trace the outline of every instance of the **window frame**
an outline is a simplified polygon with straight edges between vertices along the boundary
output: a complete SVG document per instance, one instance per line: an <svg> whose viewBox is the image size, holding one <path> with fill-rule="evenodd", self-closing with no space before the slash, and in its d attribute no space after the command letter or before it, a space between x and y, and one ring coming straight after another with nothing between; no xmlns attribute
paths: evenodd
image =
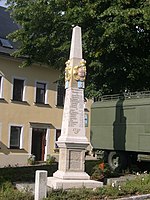
<svg viewBox="0 0 150 200"><path fill-rule="evenodd" d="M56 106L60 107L64 107L65 99L65 90L66 92L65 87L63 84L61 84L58 82L56 86ZM59 100L58 96L62 96L63 98L61 103L59 103L58 98ZM61 90L64 90L62 91L64 92L61 91L61 94L58 95L58 91L60 90L58 90L60 86Z"/></svg>
<svg viewBox="0 0 150 200"><path fill-rule="evenodd" d="M35 104L48 104L48 82L44 81L43 81L36 80L35 83L35 91L34 100ZM37 102L37 85L38 83L41 84L45 85L45 91L44 98L44 102Z"/></svg>
<svg viewBox="0 0 150 200"><path fill-rule="evenodd" d="M0 73L0 98L3 98L3 86L4 78Z"/></svg>
<svg viewBox="0 0 150 200"><path fill-rule="evenodd" d="M8 145L9 150L10 149L23 149L23 125L14 124L10 124L9 127L9 132ZM20 133L20 138L18 139L20 139L18 148L17 147L15 148L16 147L11 147L11 135L12 131L11 133L11 127L16 127L21 128Z"/></svg>
<svg viewBox="0 0 150 200"><path fill-rule="evenodd" d="M54 145L54 149L59 149L58 145L55 143L59 140L58 139L61 135L61 128L56 128L55 131L55 136ZM60 131L60 133L59 137L57 137L57 131Z"/></svg>
<svg viewBox="0 0 150 200"><path fill-rule="evenodd" d="M2 138L2 122L0 122L0 142Z"/></svg>
<svg viewBox="0 0 150 200"><path fill-rule="evenodd" d="M26 79L21 77L13 77L12 84L12 95L11 100L13 101L24 102L25 101L25 97L26 85ZM18 99L14 99L14 84L15 80L23 81L22 95L22 100Z"/></svg>
<svg viewBox="0 0 150 200"><path fill-rule="evenodd" d="M88 126L89 122L89 117L88 113L84 113L84 115L85 127L88 127L89 125Z"/></svg>

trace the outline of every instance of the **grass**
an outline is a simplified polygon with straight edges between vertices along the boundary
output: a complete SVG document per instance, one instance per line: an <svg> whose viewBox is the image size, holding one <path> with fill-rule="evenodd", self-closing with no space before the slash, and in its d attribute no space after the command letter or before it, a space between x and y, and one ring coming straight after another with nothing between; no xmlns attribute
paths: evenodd
<svg viewBox="0 0 150 200"><path fill-rule="evenodd" d="M48 193L48 197L44 199L47 200L89 200L110 199L114 199L127 196L142 194L146 194L150 193L150 175L148 174L137 176L136 179L131 181L127 181L120 185L115 185L113 182L111 186L105 185L103 187L95 189L88 189L84 188L68 190L53 190ZM22 192L15 189L12 182L21 181L34 181L35 171L38 170L48 170L48 176L52 176L52 175L57 169L57 163L52 163L54 164L48 165L21 167L16 167L0 168L0 200L33 200L34 198L30 191ZM89 175L94 177L98 180L102 172L99 168L99 161L86 161L85 167L86 171ZM110 171L108 167L103 172L105 176L114 176Z"/></svg>
<svg viewBox="0 0 150 200"><path fill-rule="evenodd" d="M88 189L84 188L68 190L53 190L48 193L48 197L44 199L47 200L91 200L110 199L114 199L122 197L142 194L146 194L150 193L150 175L148 174L139 177L138 175L135 180L129 181L128 181L122 185L118 185L116 186L112 184L111 186L105 186L100 188L94 189ZM14 188L14 186L9 182L4 182L0 187L0 200L32 200L34 199L33 195L29 192L20 192Z"/></svg>
<svg viewBox="0 0 150 200"><path fill-rule="evenodd" d="M49 192L48 197L44 199L47 200L71 200L91 200L110 199L116 199L118 198L131 196L133 195L146 194L150 193L150 176L148 173L147 175L139 176L137 176L135 180L131 180L121 185L116 185L116 187L113 183L111 186L104 186L100 188L94 189L86 189L86 188L67 190L61 190L53 191Z"/></svg>
<svg viewBox="0 0 150 200"><path fill-rule="evenodd" d="M34 198L32 194L33 193L27 192L21 192L15 189L11 182L6 181L6 183L5 181L2 185L1 183L0 190L0 200L34 200Z"/></svg>

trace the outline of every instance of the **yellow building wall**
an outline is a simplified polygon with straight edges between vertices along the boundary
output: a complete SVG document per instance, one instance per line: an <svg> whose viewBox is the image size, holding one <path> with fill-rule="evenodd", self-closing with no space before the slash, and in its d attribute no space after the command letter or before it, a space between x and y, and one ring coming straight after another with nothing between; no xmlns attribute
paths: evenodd
<svg viewBox="0 0 150 200"><path fill-rule="evenodd" d="M55 137L55 129L61 128L62 113L63 109L56 107L56 81L58 80L60 72L43 66L38 65L34 65L30 67L22 68L18 68L22 60L17 60L12 58L0 56L0 73L3 77L3 92L2 97L5 98L0 100L0 148L0 166L4 164L4 166L16 164L27 164L27 158L31 151L31 123L40 124L48 124L50 131L50 135L49 148L47 154L51 154L53 152ZM9 129L10 125L22 125L23 129L23 149L8 149L9 141ZM24 100L27 102L20 102L12 101L13 82L13 78L24 79L25 81L25 93ZM35 104L35 81L46 82L48 91L47 94L47 105L43 105Z"/></svg>
<svg viewBox="0 0 150 200"><path fill-rule="evenodd" d="M46 67L35 64L30 67L23 68L19 68L19 64L23 61L4 56L0 56L0 75L3 77L2 94L3 99L0 99L0 166L17 165L26 165L28 157L31 153L32 133L32 127L42 127L47 128L48 132L47 133L45 155L44 161L48 154L54 154L56 129L61 129L62 117L63 109L56 106L57 91L56 90L57 86L56 82L59 78L60 72L51 68ZM23 140L22 149L12 149L8 148L9 144L9 131L10 125L21 125L23 128ZM25 102L17 102L12 100L13 84L13 78L24 79L25 81L25 93L24 98ZM47 82L47 104L43 105L35 104L35 81L43 82ZM86 129L86 133L90 142L90 110L91 102L87 101L86 108L87 106L86 112L84 112L88 114L88 125Z"/></svg>

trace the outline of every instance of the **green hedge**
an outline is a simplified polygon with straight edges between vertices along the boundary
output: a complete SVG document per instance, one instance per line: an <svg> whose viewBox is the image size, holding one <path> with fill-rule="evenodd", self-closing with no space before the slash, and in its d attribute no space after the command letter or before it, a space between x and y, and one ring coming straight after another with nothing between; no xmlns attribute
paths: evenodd
<svg viewBox="0 0 150 200"><path fill-rule="evenodd" d="M34 181L35 179L35 171L38 170L44 170L48 171L48 176L52 176L54 172L58 169L58 164L59 163L55 162L50 165L35 165L31 166L17 167L9 167L1 168L0 171L0 182L2 182L2 180L5 180L13 182L22 181ZM93 171L93 167L100 161L91 160L93 161L89 160L85 162L85 170L91 177L91 175Z"/></svg>
<svg viewBox="0 0 150 200"><path fill-rule="evenodd" d="M58 163L53 163L50 165L35 165L31 166L17 167L11 167L1 168L0 171L0 179L1 179L13 182L22 181L34 181L35 179L35 171L38 170L44 170L48 171L48 176L52 176L52 174L56 171L58 167Z"/></svg>

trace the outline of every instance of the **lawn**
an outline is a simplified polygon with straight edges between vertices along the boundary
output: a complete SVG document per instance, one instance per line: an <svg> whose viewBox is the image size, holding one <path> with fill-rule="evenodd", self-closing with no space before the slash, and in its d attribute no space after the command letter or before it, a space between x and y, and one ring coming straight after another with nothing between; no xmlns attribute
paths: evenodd
<svg viewBox="0 0 150 200"><path fill-rule="evenodd" d="M103 185L105 186L100 188L94 189L88 189L84 188L68 190L57 190L55 191L53 190L48 193L48 197L44 199L47 200L83 200L88 200L111 199L116 199L120 197L136 195L142 194L146 194L150 193L150 175L148 174L145 174L138 176L134 180L130 181L126 181L124 184L118 185L113 184L108 186L109 185ZM40 165L21 167L13 167L1 168L0 171L0 200L33 200L34 198L33 194L29 191L23 192L18 191L14 186L12 183L18 181L34 181L35 175L35 171L38 170L47 170L48 172L48 176L52 176L52 175L57 169L58 165L57 163L53 163L50 165ZM86 161L85 168L87 173L91 176L93 173L98 175L97 177L102 173L101 168L99 171L99 161ZM108 170L105 169L105 172L103 169L104 175L108 174ZM96 173L94 173L95 171L96 169Z"/></svg>

